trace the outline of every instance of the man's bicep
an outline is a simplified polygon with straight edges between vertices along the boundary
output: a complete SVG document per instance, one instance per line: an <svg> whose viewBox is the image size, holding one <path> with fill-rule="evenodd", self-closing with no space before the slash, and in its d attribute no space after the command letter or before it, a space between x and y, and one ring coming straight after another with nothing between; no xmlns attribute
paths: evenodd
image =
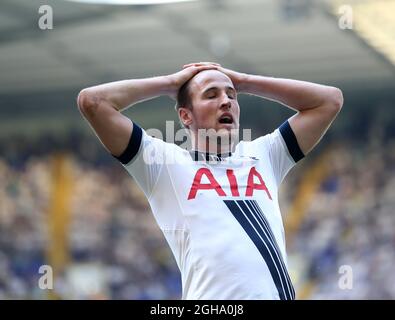
<svg viewBox="0 0 395 320"><path fill-rule="evenodd" d="M104 146L112 155L119 156L124 152L128 145L133 129L133 124L131 120L115 109L106 101L89 101L90 97L86 98L82 97L81 99L79 96L78 104L80 110L84 117L89 123Z"/></svg>
<svg viewBox="0 0 395 320"><path fill-rule="evenodd" d="M307 110L300 111L292 117L288 119L289 124L295 136L299 146L304 155L307 155L316 145L321 139L335 118L337 113L336 113L331 110L323 108L316 108Z"/></svg>

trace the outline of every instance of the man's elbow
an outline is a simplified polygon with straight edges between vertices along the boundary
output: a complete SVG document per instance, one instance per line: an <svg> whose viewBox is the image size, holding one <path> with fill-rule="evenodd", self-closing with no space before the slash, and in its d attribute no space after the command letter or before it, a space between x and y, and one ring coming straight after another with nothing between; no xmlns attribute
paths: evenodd
<svg viewBox="0 0 395 320"><path fill-rule="evenodd" d="M333 107L336 113L339 113L343 106L344 100L343 96L343 92L338 88L334 87L332 87L332 92L333 90L332 97L332 101Z"/></svg>
<svg viewBox="0 0 395 320"><path fill-rule="evenodd" d="M90 89L84 89L80 91L77 97L77 105L80 110L92 105L93 100L92 98L92 94L90 91Z"/></svg>
<svg viewBox="0 0 395 320"><path fill-rule="evenodd" d="M338 88L335 87L331 87L330 92L330 96L329 101L330 101L329 105L331 109L335 114L339 113L342 108L344 101L343 95L342 91Z"/></svg>
<svg viewBox="0 0 395 320"><path fill-rule="evenodd" d="M77 105L82 114L85 116L88 114L92 114L97 107L98 107L100 99L99 98L97 94L91 88L88 88L81 90L77 98Z"/></svg>

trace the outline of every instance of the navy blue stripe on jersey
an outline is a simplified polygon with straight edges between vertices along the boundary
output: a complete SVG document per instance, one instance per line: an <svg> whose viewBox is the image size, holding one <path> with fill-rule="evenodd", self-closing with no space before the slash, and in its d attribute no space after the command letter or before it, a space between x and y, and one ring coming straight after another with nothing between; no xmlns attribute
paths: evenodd
<svg viewBox="0 0 395 320"><path fill-rule="evenodd" d="M298 143L295 135L290 125L288 120L287 119L279 128L279 130L285 142L289 152L295 162L297 162L303 158L304 158L304 155Z"/></svg>
<svg viewBox="0 0 395 320"><path fill-rule="evenodd" d="M289 277L282 261L281 255L274 243L270 238L270 233L262 227L262 224L258 223L258 220L255 216L253 210L249 209L252 207L247 205L245 201L241 200L236 201L232 200L224 200L224 202L250 238L253 242L265 261L279 294L280 300L290 300L295 298L292 285L289 280Z"/></svg>
<svg viewBox="0 0 395 320"><path fill-rule="evenodd" d="M266 232L269 236L271 242L276 249L278 256L280 262L285 275L286 275L286 280L288 289L291 293L292 298L295 299L295 291L288 273L286 267L276 240L267 220L261 209L256 201L257 200L245 200L246 204L254 215L260 225Z"/></svg>
<svg viewBox="0 0 395 320"><path fill-rule="evenodd" d="M262 233L270 243L268 246L278 269L279 269L281 278L281 282L284 287L285 291L291 299L294 299L294 292L287 270L283 261L281 253L276 242L273 234L271 229L268 224L263 222L255 210L252 210L250 205L252 204L251 201L236 201L244 213L251 213L251 222L255 229ZM255 202L256 206L258 204Z"/></svg>
<svg viewBox="0 0 395 320"><path fill-rule="evenodd" d="M119 160L122 164L126 164L130 162L135 156L138 152L141 144L142 136L142 130L137 124L133 123L133 128L131 136L128 145L123 153L119 156L113 156Z"/></svg>

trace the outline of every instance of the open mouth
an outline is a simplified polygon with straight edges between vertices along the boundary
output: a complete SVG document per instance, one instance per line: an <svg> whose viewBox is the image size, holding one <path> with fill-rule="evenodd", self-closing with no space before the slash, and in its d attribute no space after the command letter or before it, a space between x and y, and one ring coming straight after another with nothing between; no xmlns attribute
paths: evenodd
<svg viewBox="0 0 395 320"><path fill-rule="evenodd" d="M232 124L233 122L233 117L230 115L229 115L225 114L227 115L223 115L218 119L219 123L224 124Z"/></svg>

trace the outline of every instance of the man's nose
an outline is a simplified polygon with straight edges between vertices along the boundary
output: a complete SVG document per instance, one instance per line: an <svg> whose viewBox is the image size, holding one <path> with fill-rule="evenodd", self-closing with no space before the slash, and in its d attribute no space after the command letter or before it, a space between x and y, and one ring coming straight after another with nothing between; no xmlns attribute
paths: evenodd
<svg viewBox="0 0 395 320"><path fill-rule="evenodd" d="M226 94L222 97L221 102L220 108L223 109L230 109L231 105L231 101L229 97Z"/></svg>

